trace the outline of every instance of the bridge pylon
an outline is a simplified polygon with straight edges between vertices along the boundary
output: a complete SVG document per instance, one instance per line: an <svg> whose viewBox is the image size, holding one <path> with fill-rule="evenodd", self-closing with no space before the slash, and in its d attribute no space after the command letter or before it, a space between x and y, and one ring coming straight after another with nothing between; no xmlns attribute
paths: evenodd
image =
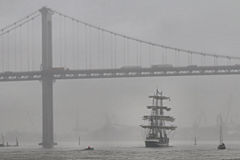
<svg viewBox="0 0 240 160"><path fill-rule="evenodd" d="M51 73L52 65L52 13L51 9L44 7L40 9L40 10L42 18L42 67L41 65L42 71L42 141L41 145L45 148L52 148L54 145L54 137L53 116L53 77Z"/></svg>

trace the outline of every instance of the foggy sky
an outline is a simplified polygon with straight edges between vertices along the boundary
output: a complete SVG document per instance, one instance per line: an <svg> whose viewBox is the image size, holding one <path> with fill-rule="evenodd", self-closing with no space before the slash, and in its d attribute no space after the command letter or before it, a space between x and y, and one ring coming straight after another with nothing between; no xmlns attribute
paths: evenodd
<svg viewBox="0 0 240 160"><path fill-rule="evenodd" d="M0 0L0 28L5 26L44 6L47 6L66 14L120 33L146 40L181 48L185 48L200 51L204 51L212 53L236 56L240 56L239 51L240 23L239 19L240 9L240 1L234 0L203 0L199 1L187 0L147 0L69 0ZM180 127L193 125L194 121L202 116L205 121L200 125L216 125L216 115L222 112L227 121L233 120L236 124L240 120L239 115L240 111L239 107L240 103L238 96L240 92L239 87L239 83L240 78L236 76L173 77L118 79L74 80L58 80L54 85L54 117L55 129L56 133L72 131L75 126L77 106L79 111L80 127L92 129L101 127L105 123L106 115L111 115L113 123L136 126L142 123L141 115L149 113L145 106L152 102L146 97L153 93L156 88L158 88L171 97L172 101L169 103L173 108L170 114L176 117L175 124ZM0 133L12 130L28 131L30 132L41 131L41 82L0 82Z"/></svg>

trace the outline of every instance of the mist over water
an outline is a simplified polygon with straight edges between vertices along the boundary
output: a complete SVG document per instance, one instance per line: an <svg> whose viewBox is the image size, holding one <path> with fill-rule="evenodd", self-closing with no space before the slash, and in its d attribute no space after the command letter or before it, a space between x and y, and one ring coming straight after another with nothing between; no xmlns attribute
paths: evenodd
<svg viewBox="0 0 240 160"><path fill-rule="evenodd" d="M78 123L80 130L91 131L100 128L104 125L107 117L111 117L112 123L123 125L137 126L142 123L141 118L147 111L145 107L150 103L147 97L152 94L157 87L167 95L171 97L172 114L176 119L176 125L180 127L192 127L197 121L199 126L216 126L216 116L222 112L225 123L237 124L239 120L238 98L239 92L238 82L239 76L233 76L178 77L118 79L76 80L57 80L54 84L54 112L55 134L68 134L73 131ZM77 18L114 30L114 31L164 44L201 51L207 51L221 54L238 56L239 50L238 45L238 29L239 23L236 16L238 12L238 2L234 1L223 2L215 1L211 2L205 1L194 3L187 0L180 3L176 1L170 2L153 0L149 2L141 1L126 1L116 2L104 0L100 1L68 1L67 6L65 1L40 0L35 3L25 0L21 2L15 1L11 3L2 1L1 10L2 15L1 23L2 27L14 21L43 6L47 6ZM41 134L41 82L7 82L1 84L0 98L1 102L0 123L0 132L5 133L14 131L25 132L35 132L31 134ZM229 25L219 25L224 22ZM12 10L11 14L8 10Z"/></svg>
<svg viewBox="0 0 240 160"><path fill-rule="evenodd" d="M73 143L65 144L49 150L45 149L33 148L29 146L20 148L11 148L0 150L1 158L5 160L19 159L30 160L34 159L55 160L81 160L87 159L98 160L123 160L127 159L132 160L160 159L164 159L193 160L191 159L201 160L232 159L237 159L240 157L239 150L240 145L235 142L228 142L228 149L223 151L216 150L216 142L200 142L200 145L194 146L188 142L178 142L172 143L173 147L163 148L145 148L142 142L120 142L90 142L95 146L96 146L94 151L80 151L84 148L81 145L80 147ZM82 145L89 144L89 142Z"/></svg>

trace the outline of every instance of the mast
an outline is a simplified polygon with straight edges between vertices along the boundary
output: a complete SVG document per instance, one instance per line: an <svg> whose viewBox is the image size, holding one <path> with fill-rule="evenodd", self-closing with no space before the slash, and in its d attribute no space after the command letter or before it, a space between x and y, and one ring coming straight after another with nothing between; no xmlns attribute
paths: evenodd
<svg viewBox="0 0 240 160"><path fill-rule="evenodd" d="M220 122L220 128L219 126L220 136L219 134L220 138L219 136L220 142L220 143L217 148L220 149L226 149L226 147L224 143L223 142L223 135L222 130L223 126L222 122L223 124L221 113L218 118L219 118Z"/></svg>
<svg viewBox="0 0 240 160"><path fill-rule="evenodd" d="M223 142L222 128L222 116L220 115L219 119L220 117L220 129L219 127L220 135L220 144L224 143Z"/></svg>
<svg viewBox="0 0 240 160"><path fill-rule="evenodd" d="M19 142L17 136L16 139L16 146L19 146Z"/></svg>
<svg viewBox="0 0 240 160"><path fill-rule="evenodd" d="M197 145L197 137L195 135L194 140L194 145Z"/></svg>
<svg viewBox="0 0 240 160"><path fill-rule="evenodd" d="M5 142L4 135L2 133L1 135L2 143L4 146Z"/></svg>
<svg viewBox="0 0 240 160"><path fill-rule="evenodd" d="M148 136L147 134L147 139L152 139L150 138L164 140L168 141L167 132L165 131L170 130L175 130L176 128L176 126L168 126L164 123L167 122L165 121L172 122L176 119L170 116L166 116L164 115L164 111L169 111L172 109L163 105L164 100L170 100L170 98L163 95L164 94L157 89L153 96L150 96L148 97L152 99L152 104L151 106L147 106L147 109L151 109L151 115L149 115L143 116L143 119L149 121L149 125L141 125L142 128L149 129Z"/></svg>

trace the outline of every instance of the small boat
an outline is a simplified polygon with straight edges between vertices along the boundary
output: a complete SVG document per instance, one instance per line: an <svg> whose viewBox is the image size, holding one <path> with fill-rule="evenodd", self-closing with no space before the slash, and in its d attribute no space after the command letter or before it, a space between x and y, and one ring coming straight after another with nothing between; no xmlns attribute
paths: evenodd
<svg viewBox="0 0 240 160"><path fill-rule="evenodd" d="M226 149L226 147L224 143L222 143L218 145L218 149L221 150Z"/></svg>
<svg viewBox="0 0 240 160"><path fill-rule="evenodd" d="M219 137L220 143L217 148L217 149L222 150L226 149L226 147L224 143L223 144L223 139L222 126L222 117L223 116L219 115L220 127L219 126L220 130L219 129L220 133Z"/></svg>
<svg viewBox="0 0 240 160"><path fill-rule="evenodd" d="M18 147L19 146L19 142L17 136L16 139L16 144L12 145L7 142L5 143L4 137L2 134L2 144L1 142L0 147Z"/></svg>
<svg viewBox="0 0 240 160"><path fill-rule="evenodd" d="M10 145L7 141L6 146L7 147L19 147L19 142L17 136L16 138L16 144L12 145Z"/></svg>
<svg viewBox="0 0 240 160"><path fill-rule="evenodd" d="M5 142L4 137L5 136L1 135L2 140L2 144L1 142L0 147L5 147Z"/></svg>
<svg viewBox="0 0 240 160"><path fill-rule="evenodd" d="M19 142L17 136L16 138L16 146L18 147L19 146Z"/></svg>
<svg viewBox="0 0 240 160"><path fill-rule="evenodd" d="M94 148L90 146L89 146L86 148L82 150L94 150Z"/></svg>

